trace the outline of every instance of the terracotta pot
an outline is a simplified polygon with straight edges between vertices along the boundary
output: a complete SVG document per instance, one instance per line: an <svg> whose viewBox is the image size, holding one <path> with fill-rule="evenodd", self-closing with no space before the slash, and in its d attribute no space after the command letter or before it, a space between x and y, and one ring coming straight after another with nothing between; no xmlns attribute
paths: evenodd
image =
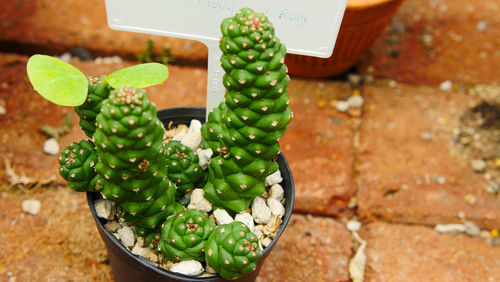
<svg viewBox="0 0 500 282"><path fill-rule="evenodd" d="M333 53L331 57L326 59L314 57L289 54L286 57L286 64L289 70L289 74L303 77L318 78L335 76L342 74L351 68L355 64L362 54L368 50L387 25L399 7L403 0L349 0L345 12L339 33Z"/></svg>
<svg viewBox="0 0 500 282"><path fill-rule="evenodd" d="M96 223L100 235L104 242L107 249L110 263L115 281L147 282L162 281L225 281L218 275L213 277L203 278L199 278L187 276L177 273L171 272L159 267L151 261L145 258L132 254L115 236L103 227L107 220L97 217L94 205L96 199L101 198L100 194L95 192L87 192L87 198L90 209ZM285 204L285 212L280 230L269 246L265 248L259 261L256 270L241 277L235 281L255 281L256 278L266 258L272 250L290 220L294 202L294 181L288 164L284 156L280 153L277 158L277 160L283 180L281 184L284 190ZM192 119L197 119L205 123L205 108L173 108L158 111L158 116L166 128L172 120L174 126L181 124L189 124Z"/></svg>

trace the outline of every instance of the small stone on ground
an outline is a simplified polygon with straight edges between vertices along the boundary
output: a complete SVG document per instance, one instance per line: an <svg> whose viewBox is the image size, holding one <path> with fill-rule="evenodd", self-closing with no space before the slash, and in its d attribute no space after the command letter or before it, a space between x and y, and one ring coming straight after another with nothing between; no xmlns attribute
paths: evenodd
<svg viewBox="0 0 500 282"><path fill-rule="evenodd" d="M38 214L41 208L41 204L39 200L35 199L29 199L22 202L22 210L27 213L34 215Z"/></svg>

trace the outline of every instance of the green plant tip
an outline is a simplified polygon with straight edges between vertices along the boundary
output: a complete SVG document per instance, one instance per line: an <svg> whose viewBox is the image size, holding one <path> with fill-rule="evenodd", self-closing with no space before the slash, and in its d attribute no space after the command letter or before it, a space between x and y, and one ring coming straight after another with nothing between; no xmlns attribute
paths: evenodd
<svg viewBox="0 0 500 282"><path fill-rule="evenodd" d="M130 86L137 88L143 88L163 83L168 77L168 70L166 66L162 64L156 63L146 63L133 66L118 70L112 73L105 78L104 83L110 84L109 85L114 88L117 89L125 87Z"/></svg>
<svg viewBox="0 0 500 282"><path fill-rule="evenodd" d="M43 97L49 101L62 106L78 106L84 103L87 96L88 88L88 80L82 72L73 66L58 59L50 56L37 54L29 58L27 65L27 73L30 81L36 91Z"/></svg>

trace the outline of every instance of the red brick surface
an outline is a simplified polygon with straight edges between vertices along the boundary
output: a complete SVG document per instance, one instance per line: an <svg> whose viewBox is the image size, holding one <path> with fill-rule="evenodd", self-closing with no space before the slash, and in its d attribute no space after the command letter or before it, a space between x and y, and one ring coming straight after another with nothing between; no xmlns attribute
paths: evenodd
<svg viewBox="0 0 500 282"><path fill-rule="evenodd" d="M286 230L269 256L259 274L257 281L349 281L348 268L349 260L351 256L352 241L351 236L343 225L329 218L303 216L294 214Z"/></svg>
<svg viewBox="0 0 500 282"><path fill-rule="evenodd" d="M382 223L373 223L363 227L360 235L368 244L366 249L367 261L365 281L475 281L500 281L500 261L498 257L498 247L492 247L482 239L469 237L465 235L440 234L429 228L421 226L411 226Z"/></svg>
<svg viewBox="0 0 500 282"><path fill-rule="evenodd" d="M107 255L86 201L85 194L71 192L68 188L57 190L47 190L39 195L1 192L0 197L0 244L0 281L8 281L13 277L18 281L98 281L111 279L110 266L106 263ZM32 215L22 212L21 207L22 201L28 199L38 199L41 203L41 209L37 215Z"/></svg>
<svg viewBox="0 0 500 282"><path fill-rule="evenodd" d="M500 62L500 16L500 5L497 1L439 0L404 0L395 18L405 26L405 33L399 34L389 28L385 34L378 39L372 50L372 56L362 62L362 66L373 65L378 75L393 78L399 81L414 84L438 84L445 80L460 81L468 83L490 83L499 80L496 69ZM432 36L431 42L426 45L423 42L425 34ZM485 30L478 30L478 25L481 21L486 24Z"/></svg>
<svg viewBox="0 0 500 282"><path fill-rule="evenodd" d="M482 175L474 173L469 165L458 156L451 155L449 151L452 138L451 130L457 125L461 112L478 101L473 97L448 92L441 92L431 88L402 86L399 90L385 87L366 87L365 92L366 105L360 132L361 138L356 169L359 173L357 179L359 207L358 212L366 220L382 219L394 222L429 224L456 222L458 213L463 212L467 218L484 227L495 228L500 225L500 199L486 192L487 182ZM424 131L435 134L434 140L425 142L419 138ZM446 179L444 185L432 180L433 176L442 176ZM477 200L473 205L466 199L473 197Z"/></svg>
<svg viewBox="0 0 500 282"><path fill-rule="evenodd" d="M294 112L294 118L290 124L284 138L280 141L283 152L289 161L295 181L296 194L295 211L329 215L350 214L351 212L346 207L350 197L355 193L353 174L354 149L352 143L354 132L352 121L346 114L338 113L330 104L332 100L346 95L349 89L348 85L344 83L322 82L294 79L290 84L289 90L290 94L290 106Z"/></svg>
<svg viewBox="0 0 500 282"><path fill-rule="evenodd" d="M194 41L112 30L108 28L104 0L61 0L53 1L35 0L33 1L3 1L0 13L0 41L7 41L38 46L51 50L61 52L75 46L80 45L101 53L128 55L146 51L146 40L151 37L155 42L156 52L160 53L164 46L170 46L172 55L187 61L205 61L207 54L207 49L202 43Z"/></svg>

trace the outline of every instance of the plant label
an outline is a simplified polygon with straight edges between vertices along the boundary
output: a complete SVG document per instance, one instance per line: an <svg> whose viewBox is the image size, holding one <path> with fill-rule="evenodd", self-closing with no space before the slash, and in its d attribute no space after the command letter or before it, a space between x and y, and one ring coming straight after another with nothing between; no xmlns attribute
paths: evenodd
<svg viewBox="0 0 500 282"><path fill-rule="evenodd" d="M288 53L327 58L331 56L340 27L347 1L345 0L228 0L105 0L108 24L113 29L197 40L203 42L208 48L208 60L207 113L223 100L225 89L222 84L223 69L220 65L219 59L222 53L219 49L218 42L221 36L220 25L223 19L232 16L240 9L246 7L265 14L273 24L275 28L276 36L285 44Z"/></svg>

